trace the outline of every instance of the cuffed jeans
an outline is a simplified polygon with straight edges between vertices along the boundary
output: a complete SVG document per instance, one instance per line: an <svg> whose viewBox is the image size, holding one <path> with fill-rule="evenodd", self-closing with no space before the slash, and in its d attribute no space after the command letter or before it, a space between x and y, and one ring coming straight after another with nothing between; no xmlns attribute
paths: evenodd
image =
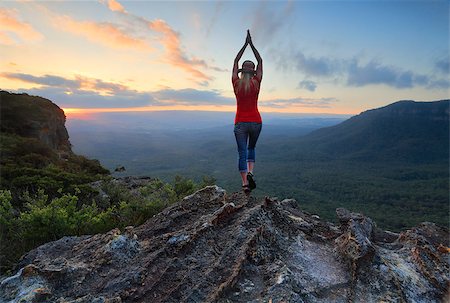
<svg viewBox="0 0 450 303"><path fill-rule="evenodd" d="M247 162L255 162L255 146L262 128L262 124L255 122L239 122L235 124L234 131L238 149L239 159L238 163L240 172L247 172Z"/></svg>

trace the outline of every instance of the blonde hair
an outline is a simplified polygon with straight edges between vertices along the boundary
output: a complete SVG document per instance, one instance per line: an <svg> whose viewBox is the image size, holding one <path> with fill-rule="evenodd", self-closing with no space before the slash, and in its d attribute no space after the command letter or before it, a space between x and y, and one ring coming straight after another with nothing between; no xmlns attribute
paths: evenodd
<svg viewBox="0 0 450 303"><path fill-rule="evenodd" d="M241 77L239 80L237 88L238 88L238 91L242 91L243 88L245 93L246 93L249 91L251 78L252 78L252 74L243 72L241 73Z"/></svg>
<svg viewBox="0 0 450 303"><path fill-rule="evenodd" d="M256 72L254 71L255 65L251 60L245 60L242 64L242 68L238 71L242 73L241 74L237 88L237 89L240 93L241 92L243 88L245 94L247 94L250 88L250 83L252 79ZM248 66L245 68L244 70L244 66Z"/></svg>

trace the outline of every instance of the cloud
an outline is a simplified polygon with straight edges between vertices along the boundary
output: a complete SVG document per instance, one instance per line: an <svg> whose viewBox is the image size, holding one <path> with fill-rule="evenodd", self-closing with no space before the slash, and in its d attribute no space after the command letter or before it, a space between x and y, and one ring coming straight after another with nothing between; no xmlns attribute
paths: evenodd
<svg viewBox="0 0 450 303"><path fill-rule="evenodd" d="M176 105L230 105L235 103L235 99L222 96L220 92L216 90L198 90L190 88L184 89L177 89L167 88L155 91L140 92L132 89L125 85L77 75L72 79L54 75L35 76L30 74L20 73L1 73L0 77L17 80L41 86L25 90L30 94L42 96L50 99L62 107L89 108L120 108L137 107L155 105L161 106Z"/></svg>
<svg viewBox="0 0 450 303"><path fill-rule="evenodd" d="M307 76L322 77L330 77L337 74L341 74L347 62L346 60L332 58L322 57L306 56L301 50L291 51L293 50L285 51L272 51L270 52L279 69L286 71L292 71L292 70L300 72Z"/></svg>
<svg viewBox="0 0 450 303"><path fill-rule="evenodd" d="M307 90L312 92L315 91L315 90L317 86L316 82L308 80L304 80L299 83L298 88L302 88L307 89Z"/></svg>
<svg viewBox="0 0 450 303"><path fill-rule="evenodd" d="M124 108L154 105L162 105L148 92L140 92L131 89L124 85L105 81L99 79L77 76L73 79L69 79L54 75L35 76L23 73L2 73L0 76L5 78L19 80L41 86L29 89L19 89L18 91L25 91L29 94L42 96L51 100L64 108L72 107L79 108Z"/></svg>
<svg viewBox="0 0 450 303"><path fill-rule="evenodd" d="M100 79L90 78L78 75L70 79L55 75L50 75L36 76L24 73L0 73L0 77L11 79L20 80L29 83L35 84L40 86L29 89L20 89L15 92L20 92L25 91L29 94L41 96L51 100L63 108L127 108L157 106L172 106L183 105L192 106L211 105L222 106L235 104L235 98L223 96L219 90L200 90L189 88L180 89L166 88L154 91L136 91L123 84L110 82L106 82ZM308 98L296 97L298 98L263 100L258 103L263 107L276 109L285 108L330 108L334 103L339 101L335 98Z"/></svg>
<svg viewBox="0 0 450 303"><path fill-rule="evenodd" d="M169 64L175 67L183 70L194 76L194 80L200 85L206 85L214 78L200 70L202 69L209 69L222 72L226 70L217 67L211 66L203 60L187 55L181 45L180 34L177 32L168 24L163 19L148 20L144 18L127 12L118 2L113 0L116 4L114 5L120 5L121 9L113 9L108 1L107 5L110 10L121 12L128 20L132 24L139 27L143 27L143 31L150 30L152 34L155 34L159 35L158 41L163 47L165 51L165 61Z"/></svg>
<svg viewBox="0 0 450 303"><path fill-rule="evenodd" d="M215 7L214 12L211 19L206 27L206 35L208 38L210 34L212 29L215 25L217 22L217 21L224 10L225 6L225 2L223 1L218 1L215 3Z"/></svg>
<svg viewBox="0 0 450 303"><path fill-rule="evenodd" d="M325 57L321 57L317 58L305 56L302 52L298 52L294 57L294 61L296 65L295 67L300 71L304 72L308 75L315 76L330 76L335 73L339 71L340 63L336 60L330 59Z"/></svg>
<svg viewBox="0 0 450 303"><path fill-rule="evenodd" d="M260 4L255 11L251 13L252 18L251 29L252 38L254 38L258 41L264 39L264 43L262 46L269 44L273 39L277 32L282 29L282 27L288 24L288 21L294 11L294 1L287 1L283 9L277 11L278 6L273 6L271 2L261 1Z"/></svg>
<svg viewBox="0 0 450 303"><path fill-rule="evenodd" d="M432 89L450 89L450 81L447 77L447 79L434 79L429 82L427 86L427 88Z"/></svg>
<svg viewBox="0 0 450 303"><path fill-rule="evenodd" d="M119 12L123 13L127 13L126 12L124 8L120 3L114 0L100 0L100 3L106 4L111 11Z"/></svg>
<svg viewBox="0 0 450 303"><path fill-rule="evenodd" d="M43 35L35 29L29 24L20 20L16 10L12 10L3 8L0 8L0 44L13 45L20 41L21 42L38 41L43 39Z"/></svg>
<svg viewBox="0 0 450 303"><path fill-rule="evenodd" d="M334 103L339 101L335 98L330 97L328 98L308 98L296 97L298 98L282 99L276 99L270 100L260 101L260 105L275 108L303 107L312 108L329 108Z"/></svg>
<svg viewBox="0 0 450 303"><path fill-rule="evenodd" d="M450 71L450 59L447 55L446 57L436 60L434 64L435 70L444 74L449 75Z"/></svg>
<svg viewBox="0 0 450 303"><path fill-rule="evenodd" d="M129 93L131 92L118 93L114 95L102 95L93 91L81 90L74 90L73 92L69 93L62 88L56 87L41 87L43 88L21 89L17 90L17 92L26 91L28 94L41 96L49 99L63 108L126 108L141 107L155 105L160 105L150 94L137 92Z"/></svg>
<svg viewBox="0 0 450 303"><path fill-rule="evenodd" d="M434 75L420 74L410 70L406 70L396 66L387 65L376 59L372 59L366 63L362 63L360 58L354 57L350 59L307 56L300 50L295 51L289 50L290 51L270 52L279 69L284 71L297 72L302 74L306 77L311 77L317 79L328 79L332 78L336 79L344 85L360 87L370 85L385 85L396 88L404 89L422 86L428 89L443 89L448 87L448 83L447 79L439 79ZM449 63L447 59L442 59L435 62L435 69L445 73L449 67ZM306 80L299 83L298 87L314 91L317 86L317 81Z"/></svg>
<svg viewBox="0 0 450 303"><path fill-rule="evenodd" d="M195 13L192 13L191 17L193 25L196 31L199 31L202 27L202 21L200 16L197 12L193 12Z"/></svg>
<svg viewBox="0 0 450 303"><path fill-rule="evenodd" d="M100 23L89 21L78 21L68 16L59 16L55 18L56 26L59 28L77 35L82 36L96 43L102 44L106 46L118 49L134 49L142 51L149 51L153 49L145 39L133 37L130 32L128 32L115 24L106 22Z"/></svg>
<svg viewBox="0 0 450 303"><path fill-rule="evenodd" d="M189 89L181 89L177 90L173 89L165 89L157 91L151 94L158 100L162 102L163 101L174 101L178 104L195 105L215 105L228 105L235 104L235 99L222 96L219 91L213 90L208 91L206 90L199 90L193 89L187 88Z"/></svg>
<svg viewBox="0 0 450 303"><path fill-rule="evenodd" d="M416 85L423 85L427 84L429 80L427 76L419 75L407 70L402 70L393 66L382 65L379 61L373 60L362 66L357 60L353 60L348 66L348 73L347 84L353 86L362 86L372 84L383 84L399 88L410 88Z"/></svg>
<svg viewBox="0 0 450 303"><path fill-rule="evenodd" d="M80 76L76 76L75 79L69 79L62 77L53 75L35 76L29 74L19 73L2 73L1 76L8 79L20 80L29 83L52 87L57 87L66 91L66 93L80 90L83 91L91 91L106 95L114 95L125 92L129 90L125 85L109 82L105 82L102 80Z"/></svg>
<svg viewBox="0 0 450 303"><path fill-rule="evenodd" d="M38 76L34 76L29 74L19 73L2 73L1 76L8 79L20 80L24 82L48 86L56 86L68 88L72 88L72 89L81 87L79 82L75 81L66 79L62 77L51 75Z"/></svg>
<svg viewBox="0 0 450 303"><path fill-rule="evenodd" d="M0 31L0 44L7 45L14 45L15 43L15 41L8 35L4 32Z"/></svg>
<svg viewBox="0 0 450 303"><path fill-rule="evenodd" d="M160 41L164 48L165 48L168 62L174 66L185 70L198 79L198 81L208 81L212 80L212 77L207 75L199 70L198 67L209 68L206 62L197 58L188 58L186 54L181 50L181 45L180 41L179 34L170 27L165 21L160 19L157 19L153 21L148 21L148 27L161 35Z"/></svg>

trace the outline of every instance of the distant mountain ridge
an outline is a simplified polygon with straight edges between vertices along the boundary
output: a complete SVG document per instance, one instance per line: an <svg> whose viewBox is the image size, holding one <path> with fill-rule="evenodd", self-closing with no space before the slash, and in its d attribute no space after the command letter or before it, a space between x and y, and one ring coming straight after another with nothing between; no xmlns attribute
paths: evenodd
<svg viewBox="0 0 450 303"><path fill-rule="evenodd" d="M424 163L448 160L449 152L449 111L450 99L430 102L399 101L384 107L363 112L337 125L320 129L312 132L304 137L302 143L313 151L333 157L369 161L402 161Z"/></svg>

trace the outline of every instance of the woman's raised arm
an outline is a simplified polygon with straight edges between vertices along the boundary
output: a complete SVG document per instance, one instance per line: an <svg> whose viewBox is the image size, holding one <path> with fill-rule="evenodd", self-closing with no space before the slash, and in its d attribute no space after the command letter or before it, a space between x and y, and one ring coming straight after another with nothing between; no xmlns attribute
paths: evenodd
<svg viewBox="0 0 450 303"><path fill-rule="evenodd" d="M246 41L243 46L240 50L236 56L236 57L234 60L234 62L232 74L232 82L233 82L240 77L238 77L238 72L239 68L238 65L239 61L241 58L244 52L246 47L247 47L248 43L247 38Z"/></svg>
<svg viewBox="0 0 450 303"><path fill-rule="evenodd" d="M257 62L256 72L256 76L255 77L259 80L257 81L261 82L263 73L263 68L262 59L259 53L256 48L253 44L250 34L249 29L247 32L247 40L256 58Z"/></svg>

